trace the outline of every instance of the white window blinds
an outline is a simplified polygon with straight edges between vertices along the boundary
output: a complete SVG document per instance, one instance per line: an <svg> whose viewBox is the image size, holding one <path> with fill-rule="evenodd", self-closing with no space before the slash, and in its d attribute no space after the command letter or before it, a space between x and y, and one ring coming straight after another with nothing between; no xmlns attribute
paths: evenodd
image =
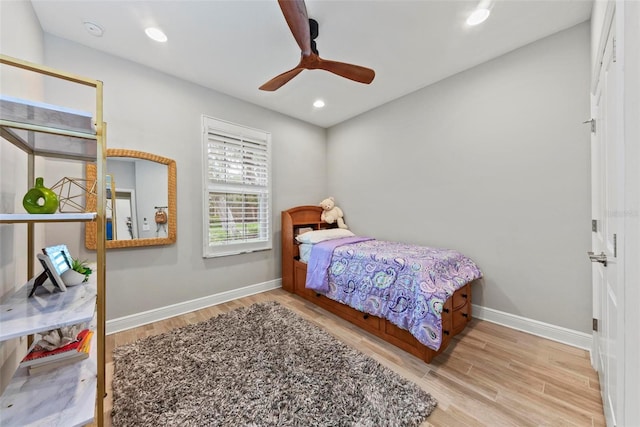
<svg viewBox="0 0 640 427"><path fill-rule="evenodd" d="M208 117L203 115L203 137L204 213L204 234L203 257L222 256L267 249L272 247L271 237L270 150L270 134Z"/></svg>

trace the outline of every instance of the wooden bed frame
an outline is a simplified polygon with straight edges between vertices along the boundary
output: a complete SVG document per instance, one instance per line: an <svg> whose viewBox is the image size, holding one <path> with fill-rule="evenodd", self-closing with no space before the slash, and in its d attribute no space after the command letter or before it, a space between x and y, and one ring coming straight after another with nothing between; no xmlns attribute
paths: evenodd
<svg viewBox="0 0 640 427"><path fill-rule="evenodd" d="M298 206L282 212L282 286L284 290L298 295L306 299L398 347L418 357L428 363L437 355L444 351L450 343L451 338L461 332L471 319L471 283L467 284L454 293L444 304L442 316L443 334L441 347L436 351L429 348L422 344L406 330L401 329L385 319L364 313L338 302L305 287L307 265L299 260L299 248L295 238L298 228L310 227L316 230L336 227L325 223L320 220L322 209L318 206Z"/></svg>

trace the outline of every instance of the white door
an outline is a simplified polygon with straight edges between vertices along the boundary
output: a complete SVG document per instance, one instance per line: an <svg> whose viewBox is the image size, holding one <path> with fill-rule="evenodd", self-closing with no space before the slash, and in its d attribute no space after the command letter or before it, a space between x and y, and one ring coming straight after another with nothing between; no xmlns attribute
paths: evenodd
<svg viewBox="0 0 640 427"><path fill-rule="evenodd" d="M615 24L612 25L608 34L594 99L595 131L592 136L592 218L596 220L592 234L593 288L594 317L598 322L597 329L594 333L594 355L596 367L598 371L607 425L615 427L620 403L618 375L624 367L622 345L624 326L622 310L624 306L619 299L623 297L618 276L622 234L621 220L624 210L623 175L624 171L623 152L620 135L618 135L619 99L615 55Z"/></svg>
<svg viewBox="0 0 640 427"><path fill-rule="evenodd" d="M138 238L136 207L135 190L121 188L116 191L116 218L117 240L130 240Z"/></svg>

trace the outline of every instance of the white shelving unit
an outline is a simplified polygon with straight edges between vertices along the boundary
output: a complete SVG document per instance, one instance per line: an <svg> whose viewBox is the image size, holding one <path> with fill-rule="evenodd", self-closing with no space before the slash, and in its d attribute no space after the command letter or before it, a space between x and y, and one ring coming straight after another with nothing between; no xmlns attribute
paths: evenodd
<svg viewBox="0 0 640 427"><path fill-rule="evenodd" d="M79 362L50 371L30 376L27 368L18 368L10 384L0 398L0 426L81 426L93 422L96 402L97 377L97 340L94 334L89 358ZM0 303L1 341L73 324L90 323L95 328L95 314L97 287L95 282L67 288L66 292L56 291L50 294L46 289L39 290L32 298L27 298L31 286L28 282L7 299Z"/></svg>
<svg viewBox="0 0 640 427"><path fill-rule="evenodd" d="M96 404L97 376L97 341L95 335L92 339L92 347L89 358L74 364L32 376L28 372L28 368L19 368L16 372L12 381L4 394L11 396L12 407L2 407L2 426L66 426L70 427L81 426L94 422L94 415ZM9 399L3 397L0 401L4 405ZM23 411L26 406L30 411Z"/></svg>
<svg viewBox="0 0 640 427"><path fill-rule="evenodd" d="M45 289L39 290L29 299L28 295L32 287L30 282L23 286L16 292L0 303L0 319L2 326L0 330L0 341L11 339L74 324L89 322L94 317L97 290L96 283L89 283L67 288L67 292L61 292L56 289L52 294Z"/></svg>
<svg viewBox="0 0 640 427"><path fill-rule="evenodd" d="M19 223L40 222L44 223L49 222L83 222L96 220L97 214L93 212L88 213L76 213L42 214L0 214L0 223Z"/></svg>
<svg viewBox="0 0 640 427"><path fill-rule="evenodd" d="M0 398L0 426L81 426L95 421L99 427L103 425L103 398L105 394L105 234L104 230L105 212L105 179L106 125L103 121L102 100L102 82L85 78L6 56L0 54L0 64L95 88L96 109L94 114L72 110L38 102L21 100L0 95L0 137L27 153L29 184L34 182L35 156L52 157L96 162L97 211L88 213L72 213L41 215L22 213L0 213L0 224L27 224L27 277L34 277L34 260L37 250L34 246L35 223L79 222L95 221L97 225L97 241L96 264L92 282L67 288L66 292L57 291L50 293L40 286L33 297L27 297L32 286L30 281L0 301L0 342L69 325L90 322L95 331L90 357L80 362L31 376L25 368L19 368Z"/></svg>

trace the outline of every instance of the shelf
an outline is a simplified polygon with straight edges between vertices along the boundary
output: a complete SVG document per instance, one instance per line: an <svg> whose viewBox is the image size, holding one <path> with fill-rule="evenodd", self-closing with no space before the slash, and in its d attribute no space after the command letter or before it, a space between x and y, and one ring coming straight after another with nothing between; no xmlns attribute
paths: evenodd
<svg viewBox="0 0 640 427"><path fill-rule="evenodd" d="M56 289L52 294L40 286L33 297L27 298L32 286L28 282L16 292L0 303L0 341L6 340L57 328L63 326L76 324L90 321L93 317L95 312L97 287L95 283L89 283L68 287L66 292L61 292Z"/></svg>
<svg viewBox="0 0 640 427"><path fill-rule="evenodd" d="M47 214L30 214L26 213L14 214L0 214L0 223L8 223L53 222L81 222L94 221L98 215L94 212L90 212L86 213L69 213Z"/></svg>
<svg viewBox="0 0 640 427"><path fill-rule="evenodd" d="M37 333L68 325L90 322L95 313L95 333L90 358L76 364L30 376L26 368L18 369L0 398L0 426L79 426L94 422L100 427L104 426L105 364L105 247L104 232L99 230L97 241L97 265L91 277L94 282L66 288L66 293L57 289L52 294L41 286L34 297L27 298L32 286L29 282L12 295L0 300L0 347L3 341ZM106 124L103 119L103 82L0 54L0 66L26 71L25 82L33 80L32 71L36 78L49 77L56 79L54 85L64 81L92 88L95 92L95 109L93 113L0 95L0 137L25 153L27 181L34 181L37 157L47 157L94 162L101 171L96 178L98 212L65 214L35 215L24 213L0 214L0 224L27 223L27 278L33 274L36 242L33 223L84 222L100 221L105 215L105 176ZM2 253L2 263L12 263L16 254Z"/></svg>
<svg viewBox="0 0 640 427"><path fill-rule="evenodd" d="M91 113L73 110L48 104L15 98L0 95L0 124L1 136L28 153L44 156L62 157L86 160L95 160L97 156L97 138Z"/></svg>
<svg viewBox="0 0 640 427"><path fill-rule="evenodd" d="M0 398L0 426L58 426L62 427L81 426L94 422L96 400L97 370L97 349L96 334L94 334L89 358L79 362L50 371L33 375L29 375L27 368L18 368L10 384Z"/></svg>

